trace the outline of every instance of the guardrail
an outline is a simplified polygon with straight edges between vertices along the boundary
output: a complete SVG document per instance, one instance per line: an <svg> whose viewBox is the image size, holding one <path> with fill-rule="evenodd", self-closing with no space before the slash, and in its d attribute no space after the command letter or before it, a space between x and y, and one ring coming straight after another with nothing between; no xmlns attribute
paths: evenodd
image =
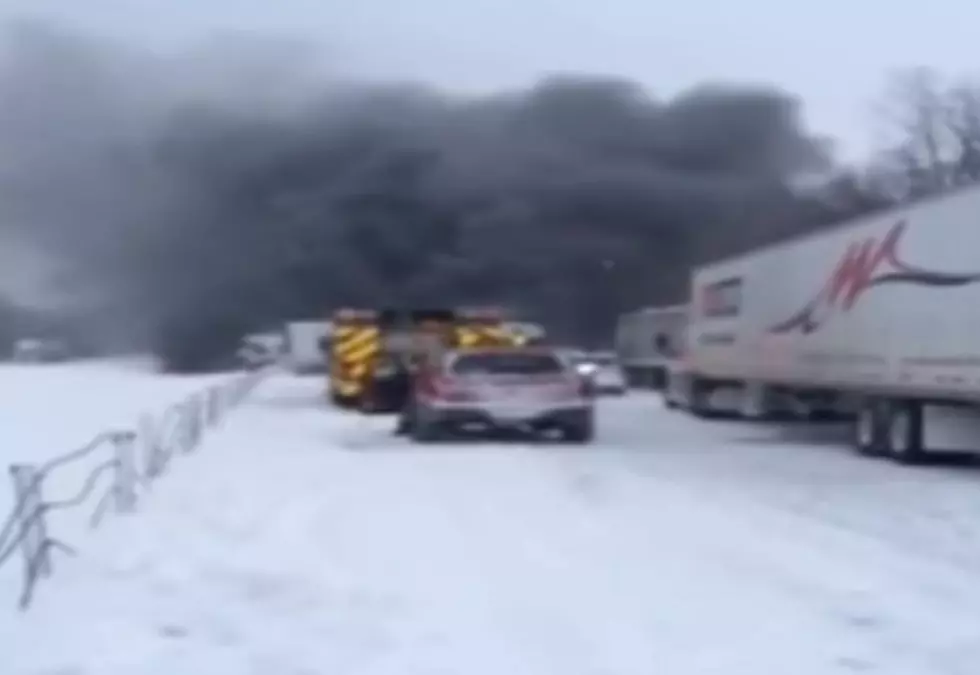
<svg viewBox="0 0 980 675"><path fill-rule="evenodd" d="M75 548L51 535L48 517L52 512L80 507L89 501L108 476L108 487L102 491L88 520L90 527L97 527L110 507L119 514L135 510L141 490L145 490L164 473L175 455L190 453L198 447L205 430L216 425L257 386L269 369L261 369L239 374L229 380L191 395L166 409L158 419L143 418L137 430L112 430L101 433L83 447L55 458L41 465L21 463L8 466L14 490L14 508L0 526L0 569L20 553L23 563L21 590L18 605L22 611L30 607L38 581L52 574L52 550L75 556ZM101 459L90 468L76 493L68 498L54 499L45 494L45 483L58 470L85 460Z"/></svg>

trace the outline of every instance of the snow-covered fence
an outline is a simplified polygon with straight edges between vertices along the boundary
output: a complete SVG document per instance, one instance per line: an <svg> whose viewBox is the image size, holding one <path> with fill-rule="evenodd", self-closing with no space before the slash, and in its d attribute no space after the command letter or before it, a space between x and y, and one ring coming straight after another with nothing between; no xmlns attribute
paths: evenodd
<svg viewBox="0 0 980 675"><path fill-rule="evenodd" d="M94 508L87 518L88 526L96 527L110 508L121 514L134 510L140 494L165 472L174 456L192 452L197 448L206 430L218 423L252 391L268 370L256 370L234 376L227 381L198 392L171 406L157 420L150 417L142 419L137 430L111 430L103 432L83 447L55 458L42 465L15 464L8 467L15 494L14 508L0 526L0 568L20 554L23 566L19 606L23 610L30 606L38 581L52 574L52 550L74 555L75 550L51 532L49 515L54 512L82 507L98 492ZM86 467L81 484L73 495L58 500L47 494L46 486L55 473L88 460L97 463Z"/></svg>

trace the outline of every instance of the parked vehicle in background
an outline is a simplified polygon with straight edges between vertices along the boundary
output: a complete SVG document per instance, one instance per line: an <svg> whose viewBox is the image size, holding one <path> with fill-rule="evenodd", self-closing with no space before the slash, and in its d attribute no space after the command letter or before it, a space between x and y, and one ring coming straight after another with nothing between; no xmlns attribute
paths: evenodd
<svg viewBox="0 0 980 675"><path fill-rule="evenodd" d="M971 187L695 269L692 280L692 307L685 358L674 373L671 400L701 416L725 412L752 419L786 416L810 418L853 417L852 444L860 454L888 457L906 463L921 461L931 450L976 452L980 446L980 230L976 225L980 204L980 187Z"/></svg>
<svg viewBox="0 0 980 675"><path fill-rule="evenodd" d="M249 368L256 368L273 363L281 358L284 345L284 338L282 334L274 333L258 333L245 336L238 351L238 356L242 366Z"/></svg>
<svg viewBox="0 0 980 675"><path fill-rule="evenodd" d="M12 361L20 363L49 363L66 361L70 355L67 345L62 341L54 339L26 338L15 341L12 353Z"/></svg>
<svg viewBox="0 0 980 675"><path fill-rule="evenodd" d="M563 360L567 364L575 368L583 364L588 363L588 352L582 349L567 347L559 347L554 350L557 356Z"/></svg>
<svg viewBox="0 0 980 675"><path fill-rule="evenodd" d="M292 321L285 326L283 345L283 356L285 365L296 374L311 374L327 372L327 359L322 349L323 340L329 337L331 330L331 322L326 320Z"/></svg>
<svg viewBox="0 0 980 675"><path fill-rule="evenodd" d="M593 368L590 375L594 392L601 395L623 395L627 392L628 386L626 374L616 353L611 351L602 351L588 354L584 357L587 363L592 364Z"/></svg>
<svg viewBox="0 0 980 675"><path fill-rule="evenodd" d="M689 306L684 304L656 307L647 307L622 315L619 319L616 330L615 348L630 386L645 388L663 389L668 379L668 372L673 366L685 344Z"/></svg>

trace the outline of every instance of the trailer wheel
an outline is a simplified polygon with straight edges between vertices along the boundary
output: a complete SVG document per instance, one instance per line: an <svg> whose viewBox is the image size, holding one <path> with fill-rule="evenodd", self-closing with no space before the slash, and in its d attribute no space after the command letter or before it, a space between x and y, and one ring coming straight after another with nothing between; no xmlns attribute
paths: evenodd
<svg viewBox="0 0 980 675"><path fill-rule="evenodd" d="M773 417L769 404L769 391L764 385L756 383L747 383L742 387L738 416L744 419L752 421L765 421Z"/></svg>
<svg viewBox="0 0 980 675"><path fill-rule="evenodd" d="M690 385L689 406L689 410L691 414L697 417L705 419L709 419L717 416L717 411L715 411L711 404L711 387L706 383L697 379L692 379Z"/></svg>
<svg viewBox="0 0 980 675"><path fill-rule="evenodd" d="M879 402L872 400L862 402L857 412L853 425L853 444L856 451L863 456L872 457L877 457L885 454L885 443L883 417L883 407Z"/></svg>
<svg viewBox="0 0 980 675"><path fill-rule="evenodd" d="M914 401L894 401L889 407L887 415L887 448L889 456L898 463L910 465L921 463L925 456L923 445L923 424L922 405Z"/></svg>

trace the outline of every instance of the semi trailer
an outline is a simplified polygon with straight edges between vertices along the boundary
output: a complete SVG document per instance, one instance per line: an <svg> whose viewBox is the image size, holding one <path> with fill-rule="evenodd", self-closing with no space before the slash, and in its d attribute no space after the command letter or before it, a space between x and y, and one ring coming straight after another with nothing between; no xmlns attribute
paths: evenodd
<svg viewBox="0 0 980 675"><path fill-rule="evenodd" d="M932 451L977 451L980 447L980 188L974 187L842 224L693 270L684 351L671 365L667 401L703 416L724 412L751 419L787 416L815 418L844 416L852 421L852 444L860 454L888 457L904 463L919 462Z"/></svg>
<svg viewBox="0 0 980 675"><path fill-rule="evenodd" d="M670 306L646 307L623 315L619 318L616 329L616 352L631 387L662 389L667 381L666 375L684 343L689 309L687 305L679 304Z"/></svg>

